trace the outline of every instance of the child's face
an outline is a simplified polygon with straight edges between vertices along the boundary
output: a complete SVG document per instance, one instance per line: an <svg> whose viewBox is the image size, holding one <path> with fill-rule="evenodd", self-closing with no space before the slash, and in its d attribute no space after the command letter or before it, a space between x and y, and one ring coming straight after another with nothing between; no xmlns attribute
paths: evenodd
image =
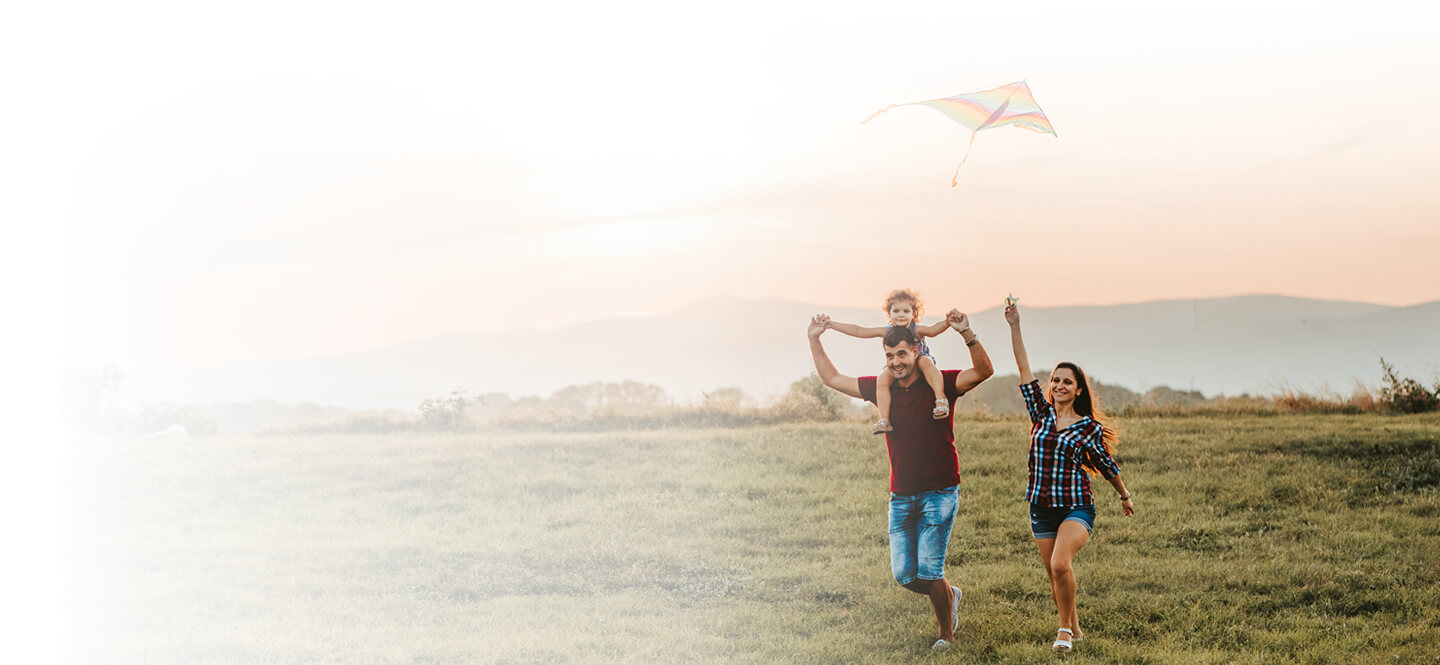
<svg viewBox="0 0 1440 665"><path fill-rule="evenodd" d="M913 321L914 313L914 308L913 303L906 301L898 301L891 304L889 312L891 323L898 326L907 326Z"/></svg>

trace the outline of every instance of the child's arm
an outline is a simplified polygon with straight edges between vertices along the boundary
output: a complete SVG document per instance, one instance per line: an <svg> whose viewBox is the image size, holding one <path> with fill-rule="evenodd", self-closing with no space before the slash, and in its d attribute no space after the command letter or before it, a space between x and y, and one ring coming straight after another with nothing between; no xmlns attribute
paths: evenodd
<svg viewBox="0 0 1440 665"><path fill-rule="evenodd" d="M830 321L828 325L829 329L858 338L874 338L883 337L885 333L885 328L881 327L863 327L854 324Z"/></svg>
<svg viewBox="0 0 1440 665"><path fill-rule="evenodd" d="M937 337L950 327L948 319L942 319L935 324L928 326L917 326L917 331L921 337Z"/></svg>

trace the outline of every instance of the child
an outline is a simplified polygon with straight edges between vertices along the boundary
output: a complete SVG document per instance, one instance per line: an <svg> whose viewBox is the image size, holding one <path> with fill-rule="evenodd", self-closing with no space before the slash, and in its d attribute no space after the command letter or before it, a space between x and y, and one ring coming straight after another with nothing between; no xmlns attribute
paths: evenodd
<svg viewBox="0 0 1440 665"><path fill-rule="evenodd" d="M938 420L949 416L949 405L944 396L943 378L923 338L936 336L947 330L948 322L943 320L926 328L916 325L923 312L923 303L917 294L907 289L896 289L885 298L884 309L891 323L884 327L863 327L847 323L831 322L828 327L845 334L860 338L872 338L883 337L890 328L895 326L908 327L919 341L916 352L919 357L917 364L925 379L937 397L932 416ZM894 431L889 419L890 401L890 387L894 379L889 371L882 371L877 376L876 400L880 417L872 429L872 433L879 434Z"/></svg>

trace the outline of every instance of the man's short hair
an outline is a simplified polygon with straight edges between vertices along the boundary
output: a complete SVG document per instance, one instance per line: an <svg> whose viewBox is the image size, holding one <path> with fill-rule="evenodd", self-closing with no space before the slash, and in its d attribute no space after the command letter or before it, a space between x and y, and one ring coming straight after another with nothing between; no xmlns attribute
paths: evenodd
<svg viewBox="0 0 1440 665"><path fill-rule="evenodd" d="M885 347L892 348L897 346L902 342L907 343L913 347L918 346L918 340L915 334L910 330L908 326L892 326L886 333L883 338L883 343Z"/></svg>

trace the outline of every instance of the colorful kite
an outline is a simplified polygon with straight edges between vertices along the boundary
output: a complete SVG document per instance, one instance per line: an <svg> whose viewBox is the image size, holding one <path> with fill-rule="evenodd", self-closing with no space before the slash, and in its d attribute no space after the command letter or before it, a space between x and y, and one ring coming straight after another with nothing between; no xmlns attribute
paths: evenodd
<svg viewBox="0 0 1440 665"><path fill-rule="evenodd" d="M860 124L865 124L879 115L897 106L926 105L939 111L951 119L972 130L972 135L965 155L952 178L952 188L958 184L958 171L968 158L976 133L981 130L1008 125L1013 125L1059 137L1034 98L1024 80L999 87L945 98L904 104L892 104L876 112Z"/></svg>
<svg viewBox="0 0 1440 665"><path fill-rule="evenodd" d="M1012 295L1014 293L1010 293L1005 300L1005 303L1007 307L1015 306L1018 302L1018 298Z"/></svg>

